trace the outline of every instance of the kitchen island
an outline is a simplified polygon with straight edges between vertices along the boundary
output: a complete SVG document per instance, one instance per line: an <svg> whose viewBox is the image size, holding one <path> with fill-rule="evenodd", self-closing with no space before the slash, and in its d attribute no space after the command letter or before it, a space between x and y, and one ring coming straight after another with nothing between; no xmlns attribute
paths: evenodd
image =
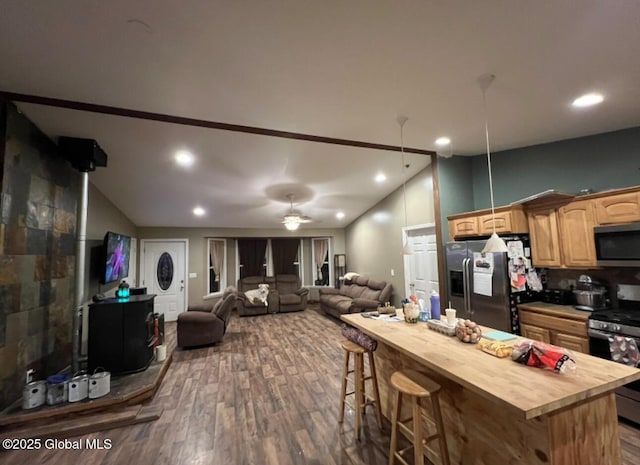
<svg viewBox="0 0 640 465"><path fill-rule="evenodd" d="M391 419L392 405L388 387L391 374L397 369L410 368L423 372L442 386L440 399L452 463L467 465L537 464L542 465L617 465L621 464L620 445L614 388L640 379L640 370L580 353L573 353L578 369L573 373L561 374L516 363L509 358L500 359L477 349L475 345L462 343L458 339L432 331L423 323L387 322L363 317L359 314L342 315L343 321L361 330L378 341L375 359L383 414Z"/></svg>

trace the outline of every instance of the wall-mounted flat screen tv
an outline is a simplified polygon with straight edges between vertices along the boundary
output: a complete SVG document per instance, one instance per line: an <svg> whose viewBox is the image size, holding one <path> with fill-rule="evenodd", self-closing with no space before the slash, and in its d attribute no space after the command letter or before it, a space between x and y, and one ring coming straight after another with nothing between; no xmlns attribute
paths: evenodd
<svg viewBox="0 0 640 465"><path fill-rule="evenodd" d="M131 237L112 232L107 232L104 239L105 259L105 264L104 273L102 281L104 284L121 280L128 277L130 253L131 241Z"/></svg>

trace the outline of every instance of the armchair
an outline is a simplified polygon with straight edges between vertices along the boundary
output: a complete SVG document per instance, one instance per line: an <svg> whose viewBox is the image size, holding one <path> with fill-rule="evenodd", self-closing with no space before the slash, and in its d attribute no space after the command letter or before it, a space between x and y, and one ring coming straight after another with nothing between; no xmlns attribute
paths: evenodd
<svg viewBox="0 0 640 465"><path fill-rule="evenodd" d="M301 287L301 282L298 275L284 274L275 276L278 299L277 300L278 307L276 311L281 312L288 312L304 310L307 305L309 290Z"/></svg>
<svg viewBox="0 0 640 465"><path fill-rule="evenodd" d="M221 341L226 331L230 318L232 310L236 304L237 296L235 292L225 292L224 296L214 305L192 305L187 308L187 311L178 315L177 326L177 345L184 348L204 345L216 343Z"/></svg>

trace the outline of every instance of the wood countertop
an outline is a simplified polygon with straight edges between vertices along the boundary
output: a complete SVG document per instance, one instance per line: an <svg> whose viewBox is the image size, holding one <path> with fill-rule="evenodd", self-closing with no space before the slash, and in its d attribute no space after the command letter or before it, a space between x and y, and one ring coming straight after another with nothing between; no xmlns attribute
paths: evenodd
<svg viewBox="0 0 640 465"><path fill-rule="evenodd" d="M592 312L589 311L579 310L570 305L561 305L550 303L536 301L536 302L517 304L518 309L522 309L532 311L562 318L572 319L582 321L587 321Z"/></svg>
<svg viewBox="0 0 640 465"><path fill-rule="evenodd" d="M514 362L509 358L498 358L477 349L475 344L466 344L453 337L447 336L431 330L423 323L388 322L362 317L360 313L341 316L343 321L358 328L375 339L394 348L420 364L450 379L501 407L511 408L528 420L579 403L584 400L609 392L618 387L640 379L640 370L617 363L579 353L573 353L578 368L574 373L560 374L540 368L530 367ZM483 333L493 329L484 327Z"/></svg>

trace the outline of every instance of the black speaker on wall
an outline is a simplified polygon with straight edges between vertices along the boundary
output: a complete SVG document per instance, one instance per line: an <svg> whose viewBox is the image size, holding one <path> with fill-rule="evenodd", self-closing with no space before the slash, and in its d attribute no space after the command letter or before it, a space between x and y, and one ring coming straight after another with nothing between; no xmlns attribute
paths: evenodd
<svg viewBox="0 0 640 465"><path fill-rule="evenodd" d="M73 167L83 172L93 171L98 167L107 167L107 156L103 149L98 144L95 140L91 139L70 137L61 136L58 143L60 152L62 156L69 160Z"/></svg>

